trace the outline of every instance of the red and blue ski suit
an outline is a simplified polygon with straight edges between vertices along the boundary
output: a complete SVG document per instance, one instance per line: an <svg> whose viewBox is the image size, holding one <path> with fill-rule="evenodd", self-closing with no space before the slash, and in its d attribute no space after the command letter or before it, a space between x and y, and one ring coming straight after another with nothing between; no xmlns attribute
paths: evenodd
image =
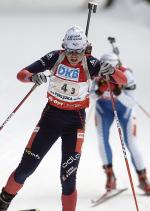
<svg viewBox="0 0 150 211"><path fill-rule="evenodd" d="M77 197L76 184L76 175L81 154L81 150L84 139L84 129L86 113L85 112L85 108L89 106L89 89L90 79L98 75L100 68L100 61L91 55L85 55L83 60L75 66L71 66L68 61L63 50L57 50L49 53L44 56L30 65L21 70L17 75L18 79L23 82L31 82L31 75L50 70L51 75L47 95L48 101L42 113L41 117L34 130L24 151L21 161L18 166L10 176L4 189L7 192L15 195L21 188L26 180L36 169L46 154L60 136L62 140L62 155L60 176L62 187L62 201L63 211L74 211ZM113 82L120 83L126 83L126 78L123 73L118 70L116 70L114 74L110 77Z"/></svg>

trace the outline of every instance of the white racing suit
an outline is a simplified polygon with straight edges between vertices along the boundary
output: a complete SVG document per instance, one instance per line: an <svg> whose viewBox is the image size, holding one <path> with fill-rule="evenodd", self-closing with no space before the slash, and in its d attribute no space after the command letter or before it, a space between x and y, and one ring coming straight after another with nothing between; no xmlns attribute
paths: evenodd
<svg viewBox="0 0 150 211"><path fill-rule="evenodd" d="M136 132L136 121L135 123L136 118L133 114L133 108L135 104L135 89L136 87L132 71L124 67L119 68L123 71L126 76L128 81L126 85L118 88L116 84L110 84L115 104L115 108L117 112L119 120L122 130L125 144L130 153L133 165L136 171L143 170L145 168L138 146ZM93 83L91 91L91 96L97 96L95 111L96 127L98 138L100 155L102 159L103 166L112 166L113 158L111 146L109 141L110 131L111 126L114 120L114 114L109 90L106 82L101 78L98 79L96 78Z"/></svg>

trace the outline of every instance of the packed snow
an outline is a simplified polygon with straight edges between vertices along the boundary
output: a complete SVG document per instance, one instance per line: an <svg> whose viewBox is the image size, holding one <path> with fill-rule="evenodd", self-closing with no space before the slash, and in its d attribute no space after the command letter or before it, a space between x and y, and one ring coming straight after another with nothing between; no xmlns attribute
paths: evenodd
<svg viewBox="0 0 150 211"><path fill-rule="evenodd" d="M34 84L25 84L21 83L16 79L16 75L19 70L35 61L48 52L61 47L62 40L66 30L71 26L75 25L79 25L85 29L86 25L88 11L85 7L85 0L80 6L78 1L67 7L61 11L59 7L59 12L55 9L55 4L50 1L56 12L40 12L40 10L32 13L8 11L5 6L5 12L0 14L0 24L1 28L0 39L0 93L1 97L0 110L0 123L2 124L31 88ZM150 113L150 107L149 80L150 76L149 65L150 39L150 27L149 23L150 17L150 5L144 2L140 1L126 0L120 2L116 0L116 3L112 9L104 10L100 2L96 14L92 14L88 38L93 46L93 55L98 58L105 52L111 52L111 46L107 39L109 35L116 37L116 45L120 50L120 57L123 63L133 69L137 84L137 101L144 109ZM121 195L97 207L93 208L91 206L90 200L95 198L104 192L105 180L105 176L101 166L102 166L101 160L98 153L98 146L96 133L94 125L94 102L91 102L91 106L87 111L86 136L83 149L82 156L78 172L77 186L78 192L78 198L77 211L81 211L100 210L105 211L109 210L124 211L129 210L136 211L135 205L126 168L116 124L115 122L112 128L115 135L111 136L111 140L114 156L114 167L117 178L118 187L128 187L128 190ZM19 162L25 146L34 128L47 101L46 97L47 83L35 89L20 108L0 132L0 189L4 186L10 173L15 169ZM43 160L37 170L26 182L23 188L15 198L10 206L9 211L36 207L43 211L48 211L61 210L61 188L59 179L60 159L60 141L59 139ZM149 138L149 131L150 119L137 105L138 142L150 179ZM138 187L138 182L136 174L131 163L129 154L127 153L133 179L139 207L139 211L150 211L149 197L142 197L138 194L142 193ZM82 10L78 9L83 6Z"/></svg>

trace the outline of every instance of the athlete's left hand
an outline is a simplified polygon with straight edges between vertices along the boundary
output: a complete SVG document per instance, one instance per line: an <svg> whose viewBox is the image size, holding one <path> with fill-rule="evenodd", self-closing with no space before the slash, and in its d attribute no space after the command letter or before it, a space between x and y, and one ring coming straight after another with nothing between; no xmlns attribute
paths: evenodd
<svg viewBox="0 0 150 211"><path fill-rule="evenodd" d="M115 71L114 67L111 65L112 64L107 61L101 61L100 64L100 68L99 75L103 76L107 76L112 75Z"/></svg>

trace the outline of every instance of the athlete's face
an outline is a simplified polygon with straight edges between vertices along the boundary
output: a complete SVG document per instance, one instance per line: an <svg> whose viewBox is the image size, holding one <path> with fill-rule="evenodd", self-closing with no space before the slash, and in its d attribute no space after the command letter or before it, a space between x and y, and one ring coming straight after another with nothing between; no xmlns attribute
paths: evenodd
<svg viewBox="0 0 150 211"><path fill-rule="evenodd" d="M85 51L80 49L75 50L69 49L67 49L65 50L66 56L68 60L71 65L76 65L80 62L81 62L82 59L84 55Z"/></svg>

